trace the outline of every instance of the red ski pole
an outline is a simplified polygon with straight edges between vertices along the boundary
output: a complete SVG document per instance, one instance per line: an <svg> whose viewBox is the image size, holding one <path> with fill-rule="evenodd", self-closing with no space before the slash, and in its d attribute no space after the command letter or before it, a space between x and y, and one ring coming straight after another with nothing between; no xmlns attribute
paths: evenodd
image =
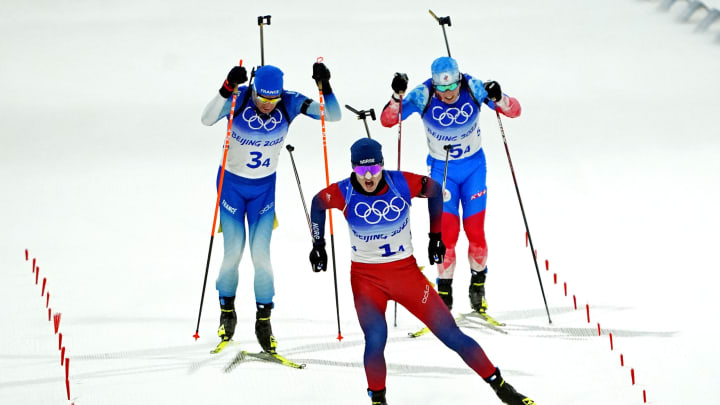
<svg viewBox="0 0 720 405"><path fill-rule="evenodd" d="M337 338L340 342L343 338L341 332L337 280L335 252L334 237L333 222L332 211L328 209L331 244L331 250L333 269L333 273L336 307L336 313L338 333ZM318 82L320 110L322 134L326 183L326 187L329 187L329 175L327 149L325 121L325 111L324 98L322 88L322 82ZM317 63L323 63L323 58L318 56Z"/></svg>
<svg viewBox="0 0 720 405"><path fill-rule="evenodd" d="M237 85L236 85L232 94L230 113L228 117L228 123L225 141L223 147L223 156L219 180L213 221L205 272L198 317L195 335L193 335L196 341L199 337L199 327L203 305L211 256L220 202L228 151L229 149L229 142L232 132L232 124L234 116L237 97ZM242 59L241 59L238 66L242 66Z"/></svg>

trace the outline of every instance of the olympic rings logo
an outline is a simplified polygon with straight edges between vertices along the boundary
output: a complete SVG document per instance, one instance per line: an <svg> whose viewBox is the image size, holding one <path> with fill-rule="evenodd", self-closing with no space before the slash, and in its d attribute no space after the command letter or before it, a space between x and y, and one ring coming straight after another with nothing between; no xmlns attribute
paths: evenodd
<svg viewBox="0 0 720 405"><path fill-rule="evenodd" d="M377 200L371 204L360 202L354 208L355 215L363 219L367 223L371 225L377 224L383 219L389 222L393 222L400 218L400 216L407 204L401 197L396 196L391 199L389 203L383 200Z"/></svg>
<svg viewBox="0 0 720 405"><path fill-rule="evenodd" d="M435 106L432 110L432 117L441 125L445 127L455 124L461 125L467 122L474 111L474 109L468 101L460 108L453 107L445 109L443 106Z"/></svg>
<svg viewBox="0 0 720 405"><path fill-rule="evenodd" d="M248 123L249 128L255 130L263 128L267 131L271 131L277 127L283 120L281 112L276 109L269 114L269 118L265 119L261 118L254 110L252 107L249 106L245 108L242 114L243 120Z"/></svg>

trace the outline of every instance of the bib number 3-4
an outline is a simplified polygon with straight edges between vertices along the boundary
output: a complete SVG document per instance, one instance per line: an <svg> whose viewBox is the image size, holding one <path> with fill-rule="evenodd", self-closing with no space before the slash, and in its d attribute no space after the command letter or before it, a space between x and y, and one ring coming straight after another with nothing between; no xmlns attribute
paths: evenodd
<svg viewBox="0 0 720 405"><path fill-rule="evenodd" d="M252 151L254 152L250 152L251 158L251 162L245 165L251 169L255 169L261 166L268 167L270 166L270 158L266 158L265 160L261 159L263 158L263 156L261 152Z"/></svg>

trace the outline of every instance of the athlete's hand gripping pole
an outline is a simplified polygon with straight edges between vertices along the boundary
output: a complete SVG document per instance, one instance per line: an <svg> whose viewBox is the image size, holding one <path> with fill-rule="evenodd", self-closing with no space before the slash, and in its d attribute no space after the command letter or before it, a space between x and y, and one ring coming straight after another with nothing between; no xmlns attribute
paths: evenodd
<svg viewBox="0 0 720 405"><path fill-rule="evenodd" d="M358 110L346 104L345 107L356 115L358 120L362 120L364 124L368 138L372 138L371 137L369 129L366 118L369 116L372 120L376 120L376 116L373 107L368 110Z"/></svg>
<svg viewBox="0 0 720 405"><path fill-rule="evenodd" d="M452 24L449 16L442 17L438 17L432 10L429 10L429 12L433 18L437 21L442 28L443 33L448 54L448 57L451 57L451 55L448 41L445 28L445 25L452 26Z"/></svg>
<svg viewBox="0 0 720 405"><path fill-rule="evenodd" d="M515 187L517 196L522 214L526 230L531 252L539 283L549 323L552 323L541 278L536 256L524 208L520 194L519 189L511 159L505 134L499 112L496 109L496 114L500 130L503 140L509 164Z"/></svg>
<svg viewBox="0 0 720 405"><path fill-rule="evenodd" d="M271 25L271 18L270 14L265 16L258 16L257 18L257 22L259 26L260 32L261 59L261 66L265 66L264 59L264 40L263 29L264 25Z"/></svg>
<svg viewBox="0 0 720 405"><path fill-rule="evenodd" d="M336 307L336 313L338 333L337 338L340 342L343 338L341 331L339 309L336 263L335 254L334 235L332 211L328 209L331 244L331 252L333 268L333 273ZM329 175L327 149L325 121L325 106L322 85L322 80L318 83L320 110L322 135L326 183L326 187L329 187ZM321 63L324 61L322 57L318 57L316 61L317 63Z"/></svg>
<svg viewBox="0 0 720 405"><path fill-rule="evenodd" d="M203 305L211 256L220 202L226 163L230 140L232 132L232 125L237 97L237 86L235 84L232 95L230 113L228 116L228 123L225 141L223 147L223 156L221 170L218 185L217 195L212 226L204 278L195 335L193 335L196 341L199 337L199 327ZM242 58L239 62L238 66L242 66Z"/></svg>

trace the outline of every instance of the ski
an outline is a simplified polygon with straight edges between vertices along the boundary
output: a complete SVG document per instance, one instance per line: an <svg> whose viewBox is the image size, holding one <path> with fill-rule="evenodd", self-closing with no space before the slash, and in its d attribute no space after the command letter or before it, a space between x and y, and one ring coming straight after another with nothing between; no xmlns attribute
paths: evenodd
<svg viewBox="0 0 720 405"><path fill-rule="evenodd" d="M462 318L463 317L473 317L482 319L490 324L494 325L495 326L506 326L506 324L498 321L484 311L480 312L481 311L475 311L465 314L460 314Z"/></svg>
<svg viewBox="0 0 720 405"><path fill-rule="evenodd" d="M415 332L408 332L408 336L412 338L416 338L424 335L431 331L429 329L427 326ZM459 316L454 318L456 323L460 322L463 318L462 314Z"/></svg>
<svg viewBox="0 0 720 405"><path fill-rule="evenodd" d="M303 363L299 364L291 361L284 357L276 353L260 352L253 352L241 351L239 354L243 356L266 361L271 362L298 369L303 369L307 366Z"/></svg>
<svg viewBox="0 0 720 405"><path fill-rule="evenodd" d="M307 365L303 363L299 364L291 361L284 357L276 353L259 352L257 353L245 351L244 350L239 352L226 368L224 372L228 372L235 368L240 362L250 360L252 359L270 362L293 368L298 369L304 369Z"/></svg>
<svg viewBox="0 0 720 405"><path fill-rule="evenodd" d="M506 326L506 324L499 321L494 318L485 312L474 311L469 313L460 313L455 319L456 323L462 322L460 321L473 318L480 319L486 322L491 326L500 327ZM416 338L422 336L426 334L430 331L428 327L424 327L416 332L408 332L408 336L411 338Z"/></svg>
<svg viewBox="0 0 720 405"><path fill-rule="evenodd" d="M236 344L236 342L232 340L223 340L212 350L210 352L211 354L215 354L219 353L225 349L227 345L232 345Z"/></svg>
<svg viewBox="0 0 720 405"><path fill-rule="evenodd" d="M412 338L416 338L426 334L430 331L428 327L423 327L423 328L415 332L408 332L408 336Z"/></svg>

